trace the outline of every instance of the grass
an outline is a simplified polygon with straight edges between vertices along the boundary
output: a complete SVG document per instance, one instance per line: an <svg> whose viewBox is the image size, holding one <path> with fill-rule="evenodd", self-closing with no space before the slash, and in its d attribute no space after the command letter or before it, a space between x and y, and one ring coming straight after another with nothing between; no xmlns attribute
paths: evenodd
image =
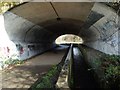
<svg viewBox="0 0 120 90"><path fill-rule="evenodd" d="M35 88L54 88L54 85L52 83L52 79L51 81L52 77L54 77L57 72L58 72L57 67L58 66L53 66L51 70L43 77L42 78L40 83L35 86Z"/></svg>
<svg viewBox="0 0 120 90"><path fill-rule="evenodd" d="M8 59L9 60L5 61L5 64L9 65L13 65L22 64L24 63L24 61L16 59Z"/></svg>
<svg viewBox="0 0 120 90"><path fill-rule="evenodd" d="M106 56L101 59L103 60L101 66L104 72L104 81L105 79L104 86L105 88L109 88L113 89L114 88L118 89L119 88L120 90L120 56L116 55L104 55Z"/></svg>
<svg viewBox="0 0 120 90"><path fill-rule="evenodd" d="M38 79L36 83L35 83L31 86L30 90L34 90L42 88L55 88L55 82L57 78L56 79L57 75L58 74L59 74L60 69L60 65L54 65L42 78Z"/></svg>
<svg viewBox="0 0 120 90"><path fill-rule="evenodd" d="M120 56L118 55L104 55L104 56L98 59L93 60L94 62L92 64L92 68L95 68L93 70L97 73L99 74L97 74L100 78L101 89L102 88L116 89L116 90L120 89ZM101 70L103 72L97 72ZM101 74L102 73L104 74Z"/></svg>
<svg viewBox="0 0 120 90"><path fill-rule="evenodd" d="M12 67L18 65L20 65L24 63L24 61L22 60L17 59L9 58L6 59L2 58L3 60L4 61L0 62L2 64L1 68L2 66L2 69L8 68L12 66Z"/></svg>

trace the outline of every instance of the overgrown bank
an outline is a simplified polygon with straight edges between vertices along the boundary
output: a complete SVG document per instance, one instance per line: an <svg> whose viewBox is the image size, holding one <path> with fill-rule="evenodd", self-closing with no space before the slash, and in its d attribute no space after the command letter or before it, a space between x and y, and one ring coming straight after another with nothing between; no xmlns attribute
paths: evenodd
<svg viewBox="0 0 120 90"><path fill-rule="evenodd" d="M86 63L89 65L89 69L87 70L90 70L93 74L96 79L100 85L101 88L105 88L106 90L106 88L112 90L119 90L120 88L120 56L118 55L108 55L98 51L91 48L89 48L85 46L79 46L81 49L84 55Z"/></svg>
<svg viewBox="0 0 120 90"><path fill-rule="evenodd" d="M104 74L103 81L103 85L102 86L106 88L114 89L118 90L116 89L120 89L120 56L114 55L106 55L100 59L102 60L101 64L101 69L102 69Z"/></svg>

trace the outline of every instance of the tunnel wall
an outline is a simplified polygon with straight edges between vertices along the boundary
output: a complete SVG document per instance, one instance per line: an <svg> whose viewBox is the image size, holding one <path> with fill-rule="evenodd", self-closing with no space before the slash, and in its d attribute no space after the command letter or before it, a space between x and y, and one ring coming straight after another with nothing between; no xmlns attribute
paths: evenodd
<svg viewBox="0 0 120 90"><path fill-rule="evenodd" d="M23 18L8 11L4 14L5 23L4 21L5 25L5 28L8 35L10 39L11 40L15 42L37 42L46 43L51 41L53 33L47 30L46 30L38 25L31 22L26 19ZM46 38L47 36L51 36L51 38ZM44 41L43 39L44 37Z"/></svg>
<svg viewBox="0 0 120 90"><path fill-rule="evenodd" d="M50 20L55 20L60 17L60 18L71 19L75 19L75 20L80 22L80 24L78 28L80 28L81 24L81 21L84 21L89 13L93 5L93 3L48 3L40 3L36 2L32 3L33 2L27 2L29 3L22 4L11 9L4 14L5 24L5 28L7 32L10 39L11 40L16 44L19 55L19 59L23 60L31 57L38 54L50 49L51 48L55 47L55 44L53 44L54 40L62 33L62 34L66 33L70 31L68 28L71 24L70 25L66 24L66 26L61 24L57 21L62 28L57 27L53 26L51 27L55 27L55 30L60 34L55 33L53 29L50 32L50 28L45 28L47 29L43 28L47 26L47 25L43 25L41 24ZM73 31L71 28L72 33L76 33L78 31ZM82 8L84 8L87 10L82 11ZM54 7L57 11L57 15L56 13L54 9ZM78 14L73 14L73 13L77 13ZM48 23L48 25L48 27L50 23ZM76 8L76 10L73 9ZM73 22L72 25L74 25ZM66 23L64 20L63 21ZM67 5L67 9L66 7ZM29 45L29 49L28 47Z"/></svg>
<svg viewBox="0 0 120 90"><path fill-rule="evenodd" d="M55 48L56 45L46 44L41 44L31 43L33 44L25 43L21 43L20 46L21 44L22 49L19 49L18 46L19 44L17 44L17 49L19 53L19 59L22 60L28 59L32 57L40 54L45 52L46 51L51 50L49 49Z"/></svg>
<svg viewBox="0 0 120 90"><path fill-rule="evenodd" d="M17 51L18 51L18 57L20 60L24 60L32 57L39 54L44 52L50 49L55 47L56 45L52 43L51 44L52 37L53 34L50 32L46 30L41 28L40 26L36 25L29 21L23 18L8 11L8 13L7 11L5 15L4 13L4 20L5 18L4 24L5 22L5 28L8 35L11 41L13 41L15 43ZM47 38L47 37L51 37L51 38ZM7 18L8 17L10 18Z"/></svg>
<svg viewBox="0 0 120 90"><path fill-rule="evenodd" d="M109 54L120 54L119 51L119 35L119 29L120 24L119 21L120 18L116 19L117 16L114 10L113 10L109 7L101 3L97 3L90 5L91 8L87 7L87 5L85 2L84 4L86 8L85 7L85 11L87 8L87 13L83 11L84 12L77 12L81 10L82 10L82 3L78 4L78 11L75 11L75 16L70 16L69 14L73 15L73 11L72 12L69 8L69 13L66 13L67 9L65 12L63 7L66 7L65 3L59 4L61 3L56 4L54 3L56 7L58 4L61 13L58 13L58 15L61 14L59 15L64 14L60 17L67 19L75 19L75 22L68 22L71 24L66 23L65 20L62 20L61 18L61 22L57 20L56 21L55 20L55 25L50 25L52 23L48 21L51 20L56 19L56 16L56 15L50 4L51 3L33 3L28 3L17 7L9 11L4 14L5 22L5 27L8 34L8 35L12 41L18 44L20 44L25 48L22 48L26 51L21 55L21 59L25 59L27 58L32 56L42 52L43 51L47 50L50 48L54 47L53 43L52 43L58 36L64 34L68 34L70 31L71 33L70 34L76 34L76 29L81 31L83 34L83 36L81 36L85 42L83 43L86 45L95 49L103 52ZM95 15L99 15L100 14L104 16L89 28L90 29L86 28L86 30L81 30L81 25L79 25L76 20L80 21L83 18L80 16L86 16L83 21L85 22L86 18L87 20L87 16L89 17L90 10L97 13L99 13ZM30 44L36 46L40 49L39 50L35 49L28 53L28 45ZM73 10L76 8L76 4L75 3L68 6ZM48 22L47 24L51 26L49 27L46 26L48 25L42 25L46 23L43 22ZM96 19L93 14L93 19ZM64 24L65 22L66 24L66 26L64 26ZM116 25L116 20L118 20L117 23ZM37 10L35 12L35 9L39 9ZM75 25L75 28L72 27ZM57 22L59 23L56 24L56 22ZM77 25L74 24L76 24L77 22ZM59 27L56 26L58 25ZM52 29L50 28L53 27ZM39 42L39 46L38 44Z"/></svg>
<svg viewBox="0 0 120 90"><path fill-rule="evenodd" d="M120 22L120 17L118 17L118 16L115 12L115 11L104 5L99 3L96 3L93 8L92 10L102 14L105 16L102 18L93 25L90 27L88 32L94 32L92 31L96 32L97 39L96 40L94 36L92 39L91 39L91 37L89 38L88 36L88 38L92 40L90 40L86 41L84 44L95 49L103 52L109 54L113 54L120 55L119 48L120 42L119 38L120 38L119 32L120 34L120 24L119 20Z"/></svg>

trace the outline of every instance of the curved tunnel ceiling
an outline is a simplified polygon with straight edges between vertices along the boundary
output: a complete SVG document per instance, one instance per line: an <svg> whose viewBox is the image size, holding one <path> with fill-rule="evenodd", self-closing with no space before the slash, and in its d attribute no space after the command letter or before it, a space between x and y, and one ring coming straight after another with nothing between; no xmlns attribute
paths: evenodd
<svg viewBox="0 0 120 90"><path fill-rule="evenodd" d="M68 3L52 3L30 2L18 6L11 9L7 12L4 14L5 22L5 27L8 34L11 40L17 42L21 42L40 43L50 43L54 41L58 36L65 34L73 34L78 35L78 34L82 37L84 41L87 41L99 39L100 35L98 31L92 27L91 26L97 22L106 14L107 15L108 13L103 10L104 12L103 14L101 10L98 9L102 7L100 7L96 5L92 1L91 3L86 2ZM91 28L90 29L90 30L87 29ZM97 10L96 8L97 6Z"/></svg>
<svg viewBox="0 0 120 90"><path fill-rule="evenodd" d="M66 34L78 34L82 26L86 20L94 4L95 3L41 3L29 2L16 7L10 10L4 14L5 20L5 24L6 30L11 39L11 40L15 41L26 42L53 42L59 35ZM14 26L13 24L14 22Z"/></svg>

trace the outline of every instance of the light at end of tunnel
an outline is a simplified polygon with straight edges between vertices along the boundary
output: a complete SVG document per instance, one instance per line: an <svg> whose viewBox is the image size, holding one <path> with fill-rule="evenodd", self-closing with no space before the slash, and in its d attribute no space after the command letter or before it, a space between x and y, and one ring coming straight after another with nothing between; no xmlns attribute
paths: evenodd
<svg viewBox="0 0 120 90"><path fill-rule="evenodd" d="M84 42L82 38L76 35L70 34L64 34L66 35L62 35L58 37L55 41L56 44L82 44Z"/></svg>

